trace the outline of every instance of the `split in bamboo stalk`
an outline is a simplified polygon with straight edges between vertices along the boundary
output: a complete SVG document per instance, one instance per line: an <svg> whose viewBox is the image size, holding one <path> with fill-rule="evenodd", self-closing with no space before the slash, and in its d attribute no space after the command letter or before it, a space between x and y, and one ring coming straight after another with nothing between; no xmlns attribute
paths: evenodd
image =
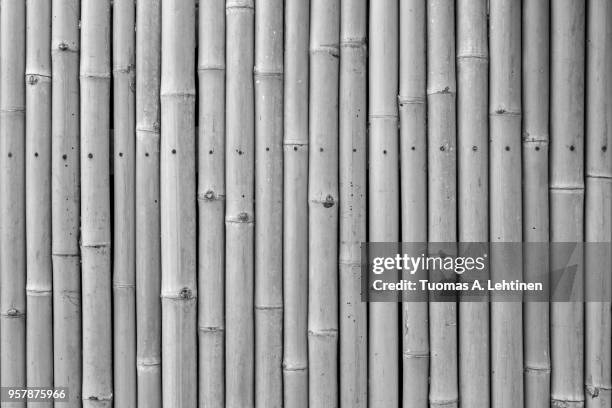
<svg viewBox="0 0 612 408"><path fill-rule="evenodd" d="M136 316L135 293L135 134L135 9L133 0L113 0L113 71L114 99L113 103L114 133L114 240L113 263L113 322L114 346L113 350L114 364L114 401L117 408L136 406Z"/></svg>
<svg viewBox="0 0 612 408"><path fill-rule="evenodd" d="M522 13L523 55L522 67L523 79L523 136L522 153L523 177L523 237L525 242L548 243L549 237L548 157L549 101L549 25L550 0L524 0ZM526 299L524 306L524 370L525 408L536 408L550 405L550 385L549 302L534 302ZM525 281L548 282L548 252L543 244L527 244L525 247L524 260Z"/></svg>
<svg viewBox="0 0 612 408"><path fill-rule="evenodd" d="M0 5L0 85L2 91L0 95L0 279L2 283L0 287L0 386L5 387L15 387L20 388L26 386L26 235L25 211L26 187L25 148L26 144L25 121L25 58L26 12L25 1L13 0L1 0ZM24 402L13 405L17 407L26 407Z"/></svg>
<svg viewBox="0 0 612 408"><path fill-rule="evenodd" d="M427 242L427 140L426 117L426 23L426 0L400 1L399 36L400 40L399 71L399 97L401 186L401 225L403 242ZM425 408L429 406L428 396L429 388L429 347L428 302L407 302L402 305L402 339L403 383L402 387L403 407Z"/></svg>
<svg viewBox="0 0 612 408"><path fill-rule="evenodd" d="M248 408L255 406L254 383L254 313L253 309L254 237L254 125L253 71L254 61L254 0L231 0L226 3L227 72L226 77L226 182L227 189L226 212L226 303L226 406L230 408Z"/></svg>
<svg viewBox="0 0 612 408"><path fill-rule="evenodd" d="M26 170L26 225L27 247L26 255L27 263L27 308L29 315L26 324L27 387L53 387L53 323L52 292L51 237L51 55L50 51L51 39L51 3L47 0L29 0L27 4L26 45L26 66L25 70L26 90L25 160ZM54 402L43 402L38 405L42 408L51 408Z"/></svg>
<svg viewBox="0 0 612 408"><path fill-rule="evenodd" d="M455 26L454 3L444 0L428 0L427 5L427 55L428 67L427 90L428 112L428 197L429 201L428 222L428 241L433 242L454 242L457 238L456 223L457 219L456 144L456 122L455 99L456 90L455 69ZM456 302L430 302L429 308L431 361L430 366L430 406L458 407L457 315Z"/></svg>
<svg viewBox="0 0 612 408"><path fill-rule="evenodd" d="M283 0L256 0L255 9L255 67L254 71L255 89L255 193L256 199L255 216L257 222L255 226L255 367L255 399L257 407L283 407L282 366L283 330L282 262L283 158Z"/></svg>
<svg viewBox="0 0 612 408"><path fill-rule="evenodd" d="M310 60L309 144L312 148L309 158L308 189L309 217L309 231L308 337L309 381L309 408L336 407L338 403L337 343L338 337L338 248L337 244L338 234L338 100L340 5L339 0L311 0Z"/></svg>
<svg viewBox="0 0 612 408"><path fill-rule="evenodd" d="M81 395L82 364L81 309L81 272L79 242L80 214L80 156L79 53L80 46L79 35L80 1L53 0L52 5L52 37L51 41L52 71L52 198L52 249L53 271L54 383L56 387L66 387L70 390L69 401L61 404L62 407L78 408L82 406Z"/></svg>
<svg viewBox="0 0 612 408"><path fill-rule="evenodd" d="M490 5L490 22L489 35L490 41L489 136L489 193L491 257L491 280L522 279L522 259L520 243L522 239L521 160L521 3L513 0L491 0ZM518 302L505 302L492 299L491 308L491 406L495 408L523 408L523 367L522 304ZM507 259L514 259L514 263L509 263Z"/></svg>
<svg viewBox="0 0 612 408"><path fill-rule="evenodd" d="M199 298L198 315L199 349L199 405L205 407L224 407L224 353L224 318L225 226L224 219L225 207L224 203L225 197L225 0L206 0L199 3L199 43L198 48L199 104L198 166L199 170L198 185L198 203L199 225L198 258Z"/></svg>
<svg viewBox="0 0 612 408"><path fill-rule="evenodd" d="M163 0L162 6L161 87L160 93L161 109L160 183L161 215L161 250L162 272L161 292L162 304L162 406L194 407L197 403L197 332L196 241L195 129L195 3L191 0Z"/></svg>
<svg viewBox="0 0 612 408"><path fill-rule="evenodd" d="M340 198L339 277L340 281L339 302L340 355L339 359L340 407L367 408L367 304L361 301L361 276L360 243L366 241L366 210L367 194L366 185L367 157L366 143L367 109L367 50L366 46L367 24L367 0L350 1L345 0L341 2L339 124L339 188Z"/></svg>
<svg viewBox="0 0 612 408"><path fill-rule="evenodd" d="M285 0L284 99L284 143L283 228L283 291L284 312L283 371L284 406L288 408L308 407L308 369L307 322L308 300L308 102L309 78L308 73L310 4L310 0Z"/></svg>
<svg viewBox="0 0 612 408"><path fill-rule="evenodd" d="M551 2L551 47L550 164L550 241L555 242L579 242L583 241L584 187L584 82L585 32L585 1L556 0ZM583 376L584 356L583 305L581 301L569 302L552 302L551 307L551 355L552 359L551 396L553 406L582 407L585 401ZM553 250L551 257L551 271L562 266L555 263L561 256ZM579 266L583 259L574 259ZM579 278L584 271L577 270Z"/></svg>
<svg viewBox="0 0 612 408"><path fill-rule="evenodd" d="M457 114L458 239L463 242L487 242L489 233L488 214L488 31L487 0L458 0L457 5ZM478 302L468 300L459 302L458 336L459 360L459 391L462 406L474 408L488 408L490 404L489 381L490 377L489 364L489 303L484 301Z"/></svg>
<svg viewBox="0 0 612 408"><path fill-rule="evenodd" d="M82 54L80 69L81 103L81 225L83 320L83 407L113 407L112 361L112 350L111 250L109 160L110 82L111 57L110 52L110 0L84 0L82 4L81 36Z"/></svg>

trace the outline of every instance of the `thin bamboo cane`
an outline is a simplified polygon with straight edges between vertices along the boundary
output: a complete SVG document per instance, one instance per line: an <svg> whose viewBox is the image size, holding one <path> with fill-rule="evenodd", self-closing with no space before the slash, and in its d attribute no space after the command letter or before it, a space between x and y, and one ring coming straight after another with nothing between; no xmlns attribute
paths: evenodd
<svg viewBox="0 0 612 408"><path fill-rule="evenodd" d="M426 0L401 0L400 5L400 34L399 95L401 178L401 225L403 242L427 242L427 179L426 76L426 23ZM403 406L407 407L428 408L429 375L429 347L428 302L408 302L403 304L402 313Z"/></svg>
<svg viewBox="0 0 612 408"><path fill-rule="evenodd" d="M583 241L584 173L583 155L584 137L584 105L585 1L556 0L551 3L551 102L550 129L551 133L550 176L550 239L554 242L579 242ZM582 301L569 302L554 302L551 306L551 347L552 365L551 392L552 406L580 407L584 405L583 356L583 328L584 322ZM553 251L551 261L555 261L559 254Z"/></svg>
<svg viewBox="0 0 612 408"><path fill-rule="evenodd" d="M309 214L309 228L308 341L309 377L309 407L336 407L338 403L337 342L338 338L338 249L337 245L338 233L338 111L340 2L336 0L312 0L311 4L310 67L309 143L312 149L309 159L308 190Z"/></svg>
<svg viewBox="0 0 612 408"><path fill-rule="evenodd" d="M284 128L283 245L283 289L284 315L283 368L284 406L288 408L308 407L308 370L307 325L308 291L308 100L309 81L308 68L310 5L310 0L285 0L284 114Z"/></svg>
<svg viewBox="0 0 612 408"><path fill-rule="evenodd" d="M523 57L522 71L523 75L523 142L522 146L523 184L524 191L523 200L524 219L523 224L523 235L526 242L547 242L549 238L548 163L549 127L549 20L550 4L549 0L524 0L522 13ZM550 384L549 303L526 301L524 305L524 367L525 407L534 408L550 405ZM542 277L548 280L548 253L541 244L526 245L524 257L525 281L542 281Z"/></svg>
<svg viewBox="0 0 612 408"><path fill-rule="evenodd" d="M585 318L585 376L586 408L608 407L612 405L611 322L610 297L612 293L612 284L609 271L611 263L610 244L612 240L612 160L608 151L611 141L612 107L610 103L612 84L609 74L612 70L612 53L610 49L612 16L612 6L608 1L592 0L587 3L587 19L588 35L587 39L586 108L586 168L585 241L607 243L596 247L587 246L585 255L587 284L586 294L587 298Z"/></svg>
<svg viewBox="0 0 612 408"><path fill-rule="evenodd" d="M488 242L488 39L488 0L458 0L457 5L457 110L458 233L461 242ZM489 366L489 302L475 302L468 300L459 303L458 333L459 351L459 393L461 397L461 404L472 408L489 407L490 402L489 383L490 375Z"/></svg>
<svg viewBox="0 0 612 408"><path fill-rule="evenodd" d="M109 142L110 96L110 1L86 0L82 2L81 38L82 54L80 69L81 103L81 225L83 324L83 407L111 407L113 403L112 362L112 324L110 228Z"/></svg>
<svg viewBox="0 0 612 408"><path fill-rule="evenodd" d="M139 408L161 408L162 401L161 378L161 304L159 296L161 290L160 227L159 153L160 143L160 100L159 102L161 59L161 0L152 0L148 2L137 1L136 74L136 187L135 197L136 209L136 264L137 382L137 399Z"/></svg>
<svg viewBox="0 0 612 408"><path fill-rule="evenodd" d="M443 0L428 0L427 19L428 44L427 49L428 72L427 87L428 113L428 158L429 168L428 177L429 211L428 218L429 242L456 242L456 205L457 201L456 170L456 125L455 96L456 90L455 73L454 2ZM458 407L457 351L457 317L456 302L431 302L429 307L430 325L431 374L429 399L431 407Z"/></svg>
<svg viewBox="0 0 612 408"><path fill-rule="evenodd" d="M135 258L135 29L135 5L133 0L113 0L113 82L114 99L113 103L114 129L114 238L113 265L113 324L114 346L113 350L114 366L114 399L116 408L136 406L136 351Z"/></svg>
<svg viewBox="0 0 612 408"><path fill-rule="evenodd" d="M226 219L226 301L226 406L240 408L253 407L255 402L254 389L254 302L253 295L254 215L253 211L254 191L254 109L253 86L254 38L254 0L229 0L226 4L227 11L226 30L227 73L226 80L226 182L227 188Z"/></svg>
<svg viewBox="0 0 612 408"><path fill-rule="evenodd" d="M79 36L80 2L76 0L68 1L53 0L52 5L52 37L51 41L52 71L52 242L53 277L54 373L54 386L59 387L66 387L70 390L68 403L56 403L57 406L74 408L81 407L82 354L81 321L81 272L79 242L80 210L80 164L79 58L80 41Z"/></svg>
<svg viewBox="0 0 612 408"><path fill-rule="evenodd" d="M520 243L522 239L521 166L521 3L513 0L491 0L490 5L490 47L489 130L490 134L489 155L489 194L491 257L491 280L503 280L522 279L522 267ZM523 389L522 304L518 302L505 302L493 299L491 306L491 406L495 408L520 408L524 405ZM511 264L507 259L515 259Z"/></svg>
<svg viewBox="0 0 612 408"><path fill-rule="evenodd" d="M25 201L26 197L25 152L25 51L26 15L25 2L18 0L3 0L0 4L2 11L0 15L0 85L2 91L0 95L0 278L2 284L0 288L0 386L5 387L25 387L26 382L26 248ZM25 407L25 403L14 403L13 407Z"/></svg>
<svg viewBox="0 0 612 408"><path fill-rule="evenodd" d="M341 2L339 122L339 188L340 198L339 277L340 281L339 296L340 360L339 364L340 382L340 407L367 407L367 304L361 301L361 280L360 243L366 241L366 208L367 192L366 185L367 153L366 149L367 105L367 50L366 46L367 24L367 0L354 1L345 0Z"/></svg>
<svg viewBox="0 0 612 408"><path fill-rule="evenodd" d="M26 284L28 317L26 324L27 387L53 387L53 323L52 292L51 237L51 56L50 52L51 38L51 3L46 0L39 1L29 0L27 4L26 42L26 142L25 149L26 177L26 192L27 280ZM52 408L53 402L42 402L38 406Z"/></svg>
<svg viewBox="0 0 612 408"><path fill-rule="evenodd" d="M206 0L199 3L199 59L198 63L199 85L199 117L198 162L199 171L198 184L199 230L198 253L199 300L198 313L199 341L199 407L224 407L224 326L224 299L225 227L224 220L225 204L225 4L225 0Z"/></svg>
<svg viewBox="0 0 612 408"><path fill-rule="evenodd" d="M162 303L162 406L179 407L194 407L197 403L197 328L196 245L195 168L195 3L191 0L168 0L162 2L161 88L160 93L161 108L160 183L161 213L161 249L162 271L161 293Z"/></svg>
<svg viewBox="0 0 612 408"><path fill-rule="evenodd" d="M282 368L283 329L282 262L282 218L283 176L283 1L257 0L255 6L255 67L254 71L255 91L255 164L255 194L257 198L255 210L255 294L255 385L256 405L263 407L283 407Z"/></svg>

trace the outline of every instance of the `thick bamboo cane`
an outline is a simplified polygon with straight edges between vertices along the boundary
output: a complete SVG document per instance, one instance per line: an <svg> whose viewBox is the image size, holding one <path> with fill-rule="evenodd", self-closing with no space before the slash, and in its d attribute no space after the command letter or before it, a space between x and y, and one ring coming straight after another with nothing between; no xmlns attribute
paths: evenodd
<svg viewBox="0 0 612 408"><path fill-rule="evenodd" d="M52 247L53 273L54 379L55 387L66 387L70 390L68 403L56 403L57 406L75 408L82 406L81 395L82 363L81 310L81 272L79 243L80 211L80 164L79 53L80 47L79 34L80 2L76 0L68 1L53 0L52 5L52 38L51 42L52 70Z"/></svg>
<svg viewBox="0 0 612 408"><path fill-rule="evenodd" d="M401 225L403 242L427 242L427 177L426 80L426 23L426 0L401 0L400 5L400 30L399 95L401 178ZM423 408L428 407L429 376L429 347L428 302L408 302L403 304L402 315L403 407Z"/></svg>
<svg viewBox="0 0 612 408"><path fill-rule="evenodd" d="M53 319L52 296L51 233L51 52L51 3L47 0L29 0L27 4L26 45L26 142L25 149L26 177L26 203L27 269L27 308L29 315L26 328L27 387L53 387ZM52 401L38 404L42 408L52 408Z"/></svg>
<svg viewBox="0 0 612 408"><path fill-rule="evenodd" d="M550 130L551 134L550 175L550 239L554 242L581 242L583 238L584 190L584 77L585 37L585 1L556 0L551 2L551 99ZM551 353L552 361L551 396L553 406L580 407L584 405L584 383L583 378L584 348L583 329L584 321L583 312L584 308L581 301L568 302L554 302L551 306ZM551 261L560 255L553 251ZM579 277L583 270L578 270Z"/></svg>
<svg viewBox="0 0 612 408"><path fill-rule="evenodd" d="M458 0L457 5L457 113L458 233L459 240L463 242L488 242L488 216L488 7L487 0ZM463 406L478 408L490 407L489 383L490 376L489 365L489 302L476 302L467 300L459 303L458 335L459 349L459 392Z"/></svg>
<svg viewBox="0 0 612 408"><path fill-rule="evenodd" d="M254 111L253 82L254 50L254 0L228 0L226 4L227 11L226 46L227 57L226 96L226 182L227 188L226 219L226 301L226 406L232 408L246 408L254 406L254 300L253 296L254 254Z"/></svg>
<svg viewBox="0 0 612 408"><path fill-rule="evenodd" d="M510 280L522 278L521 252L519 246L522 239L521 168L521 3L513 0L491 0L490 5L490 47L489 130L490 134L489 155L489 192L491 259L491 278L498 281L502 279ZM491 406L495 408L523 408L523 369L522 304L518 302L505 302L493 299L491 306ZM507 262L510 255L515 263Z"/></svg>
<svg viewBox="0 0 612 408"><path fill-rule="evenodd" d="M586 407L591 408L607 407L612 405L611 322L610 298L612 291L610 272L611 259L610 246L612 239L612 160L608 151L611 142L612 108L610 101L612 89L612 81L609 76L612 71L612 51L610 47L612 36L612 6L609 1L592 0L587 3L587 23L586 122L586 172L585 223L585 241L590 242L607 243L587 246L585 256L586 275L587 279L585 325L585 377Z"/></svg>
<svg viewBox="0 0 612 408"><path fill-rule="evenodd" d="M284 407L291 408L308 406L308 375L307 322L308 300L308 102L309 79L308 70L310 0L285 0L284 114L284 142L283 231L283 290L284 314L283 369Z"/></svg>
<svg viewBox="0 0 612 408"><path fill-rule="evenodd" d="M113 0L113 75L114 159L114 224L113 277L114 393L115 407L136 407L136 344L135 265L135 76L135 5L133 0Z"/></svg>
<svg viewBox="0 0 612 408"><path fill-rule="evenodd" d="M110 19L110 1L86 0L82 2L81 36L82 54L80 69L81 103L81 219L83 322L83 407L113 407L112 363L112 351L111 250L109 161L110 83L111 56Z"/></svg>
<svg viewBox="0 0 612 408"><path fill-rule="evenodd" d="M524 213L523 230L524 241L542 243L549 241L548 159L549 123L549 23L550 4L549 0L524 0L522 13L523 57L522 69L523 77L523 142L522 146L523 184L523 209ZM550 405L550 385L549 302L525 301L524 306L524 367L525 407L534 408ZM525 250L524 267L525 281L541 281L543 277L548 278L548 252L542 244L527 244Z"/></svg>
<svg viewBox="0 0 612 408"><path fill-rule="evenodd" d="M3 0L0 4L0 85L2 91L0 95L0 278L2 284L0 288L0 386L5 387L25 387L26 383L26 248L25 201L26 197L25 152L26 139L25 128L25 59L26 9L24 0ZM25 407L25 403L10 404L15 407Z"/></svg>
<svg viewBox="0 0 612 408"><path fill-rule="evenodd" d="M136 267L137 379L138 383L137 398L139 408L161 408L162 401L161 378L161 304L159 295L161 290L160 227L160 166L159 159L160 137L160 103L159 99L161 63L161 0L152 0L148 2L137 1L136 72L136 187L135 197L136 209Z"/></svg>
<svg viewBox="0 0 612 408"><path fill-rule="evenodd" d="M340 406L344 407L367 408L367 304L361 301L361 276L360 243L366 241L366 208L367 192L366 185L367 153L366 146L367 106L367 51L366 46L367 24L367 0L354 1L344 0L341 3L339 122L339 215L340 219L339 258L339 310L340 316L339 325L340 333L339 340Z"/></svg>
<svg viewBox="0 0 612 408"><path fill-rule="evenodd" d="M308 253L309 257L308 338L309 379L309 407L336 407L338 403L337 342L338 338L338 204L338 109L340 2L336 0L311 0L310 62L310 76L309 144L312 148L309 158L308 191L309 213L309 238Z"/></svg>
<svg viewBox="0 0 612 408"><path fill-rule="evenodd" d="M225 207L224 203L225 197L225 0L206 0L199 3L199 57L198 64L199 86L198 185L199 233L198 250L199 304L198 308L199 354L199 406L204 407L224 407L224 318L225 226L224 219Z"/></svg>
<svg viewBox="0 0 612 408"><path fill-rule="evenodd" d="M371 213L369 220L369 242L396 242L399 238L399 182L398 159L399 150L398 139L398 110L397 106L398 84L398 10L398 0L370 0L369 62L369 110L370 132L369 157L369 209ZM370 407L395 407L399 405L398 305L394 303L370 303L369 339L369 386L368 398Z"/></svg>
<svg viewBox="0 0 612 408"><path fill-rule="evenodd" d="M195 3L191 0L163 0L162 5L162 27L161 63L161 134L160 157L161 242L162 279L161 286L162 312L162 405L172 407L194 407L197 403L197 333L196 241L195 128Z"/></svg>
<svg viewBox="0 0 612 408"><path fill-rule="evenodd" d="M283 407L282 368L283 330L282 262L283 156L283 0L256 0L255 9L255 66L254 70L255 92L255 164L255 194L257 198L255 212L255 296L255 396L256 406L267 407Z"/></svg>
<svg viewBox="0 0 612 408"><path fill-rule="evenodd" d="M429 198L428 229L430 242L452 242L457 240L456 225L457 216L456 211L457 196L456 175L456 120L455 97L456 90L455 71L455 29L454 2L443 0L428 0L427 19L428 44L427 49L428 72L427 87L428 113L428 190ZM457 407L458 402L457 353L457 317L456 302L431 302L429 307L431 360L430 367L431 373L429 398L431 407Z"/></svg>

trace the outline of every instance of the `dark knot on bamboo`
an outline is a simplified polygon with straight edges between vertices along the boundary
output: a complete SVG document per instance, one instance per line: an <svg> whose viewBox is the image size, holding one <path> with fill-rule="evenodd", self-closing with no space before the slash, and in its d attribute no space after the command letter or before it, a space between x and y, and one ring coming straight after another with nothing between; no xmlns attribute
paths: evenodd
<svg viewBox="0 0 612 408"><path fill-rule="evenodd" d="M38 82L38 78L34 75L30 75L28 78L28 84L30 85L34 85Z"/></svg>
<svg viewBox="0 0 612 408"><path fill-rule="evenodd" d="M247 213L245 212L240 212L238 216L238 220L241 222L247 222L249 219L249 217Z"/></svg>
<svg viewBox="0 0 612 408"><path fill-rule="evenodd" d="M179 293L179 297L182 299L188 299L192 297L192 290L186 287L184 288L182 288Z"/></svg>
<svg viewBox="0 0 612 408"><path fill-rule="evenodd" d="M334 198L330 195L327 195L324 202L323 203L324 208L329 208L333 206L335 202Z"/></svg>
<svg viewBox="0 0 612 408"><path fill-rule="evenodd" d="M58 44L58 49L62 51L64 51L68 49L68 45L64 42L62 42Z"/></svg>
<svg viewBox="0 0 612 408"><path fill-rule="evenodd" d="M205 191L204 198L209 201L213 200L215 196L213 191L211 190Z"/></svg>

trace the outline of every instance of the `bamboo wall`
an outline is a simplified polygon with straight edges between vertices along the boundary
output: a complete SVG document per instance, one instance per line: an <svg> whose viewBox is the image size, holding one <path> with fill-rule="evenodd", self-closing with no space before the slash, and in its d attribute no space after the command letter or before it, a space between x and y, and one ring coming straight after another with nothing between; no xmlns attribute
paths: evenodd
<svg viewBox="0 0 612 408"><path fill-rule="evenodd" d="M512 303L508 302L365 303L361 301L360 242L447 242L612 242L612 156L607 152L612 136L612 2L603 0L195 0L0 0L0 386L5 387L66 387L70 398L55 407L336 407L477 408L612 407L611 302ZM505 271L518 278L549 267L549 260L525 253L523 271ZM2 402L1 407L26 407L24 402ZM596 277L608 289L611 273ZM27 406L52 407L50 401Z"/></svg>

